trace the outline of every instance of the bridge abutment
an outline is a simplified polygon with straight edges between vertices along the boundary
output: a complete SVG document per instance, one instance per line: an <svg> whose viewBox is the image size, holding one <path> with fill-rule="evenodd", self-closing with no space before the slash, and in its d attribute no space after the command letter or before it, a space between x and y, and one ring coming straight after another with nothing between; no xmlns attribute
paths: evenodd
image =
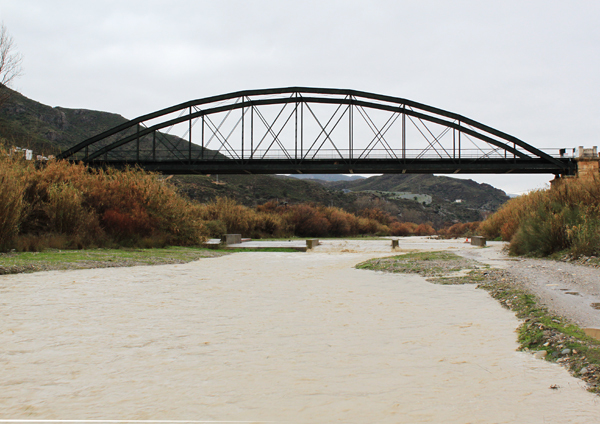
<svg viewBox="0 0 600 424"><path fill-rule="evenodd" d="M561 187L565 182L574 179L589 179L597 177L600 177L600 158L597 146L590 148L585 148L582 146L578 146L578 154L575 158L577 165L577 173L573 176L558 176L553 180L551 182L551 188Z"/></svg>
<svg viewBox="0 0 600 424"><path fill-rule="evenodd" d="M595 146L592 148L584 148L580 146L578 150L580 155L576 158L577 166L577 178L592 178L599 175L600 169L600 158L599 158L597 146Z"/></svg>

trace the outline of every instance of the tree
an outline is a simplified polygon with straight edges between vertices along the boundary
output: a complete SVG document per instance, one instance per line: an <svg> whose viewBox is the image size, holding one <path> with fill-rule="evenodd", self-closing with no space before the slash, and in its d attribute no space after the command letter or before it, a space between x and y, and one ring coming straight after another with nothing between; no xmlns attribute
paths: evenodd
<svg viewBox="0 0 600 424"><path fill-rule="evenodd" d="M0 104L7 100L10 95L10 91L5 88L10 85L13 80L22 74L22 69L21 65L22 61L22 55L14 50L16 46L15 45L12 37L3 23L0 23Z"/></svg>

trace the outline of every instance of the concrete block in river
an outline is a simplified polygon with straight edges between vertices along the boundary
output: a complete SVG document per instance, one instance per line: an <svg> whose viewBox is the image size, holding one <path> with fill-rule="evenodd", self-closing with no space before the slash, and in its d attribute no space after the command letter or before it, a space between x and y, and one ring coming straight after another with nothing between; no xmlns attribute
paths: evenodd
<svg viewBox="0 0 600 424"><path fill-rule="evenodd" d="M320 244L318 239L307 239L306 241L306 245L307 249L312 249Z"/></svg>
<svg viewBox="0 0 600 424"><path fill-rule="evenodd" d="M471 239L471 245L478 246L483 247L481 246L486 246L486 239L485 237L477 236L473 236Z"/></svg>
<svg viewBox="0 0 600 424"><path fill-rule="evenodd" d="M242 239L241 234L225 234L222 239L223 242L227 245L235 244L239 244L242 243Z"/></svg>

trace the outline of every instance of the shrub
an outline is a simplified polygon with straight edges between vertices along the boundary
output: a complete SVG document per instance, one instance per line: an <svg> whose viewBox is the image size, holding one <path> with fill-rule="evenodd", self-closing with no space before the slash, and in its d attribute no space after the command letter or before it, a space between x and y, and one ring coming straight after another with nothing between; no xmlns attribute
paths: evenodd
<svg viewBox="0 0 600 424"><path fill-rule="evenodd" d="M212 202L198 207L199 211L199 217L206 221L211 222L211 235L215 237L220 237L226 233L233 233L256 238L268 236L282 237L290 234L289 226L283 217L272 213L260 212L239 204L232 199L224 198L217 198Z"/></svg>
<svg viewBox="0 0 600 424"><path fill-rule="evenodd" d="M336 207L326 207L323 212L329 223L329 235L335 237L341 237L355 235L358 233L356 223L356 216Z"/></svg>
<svg viewBox="0 0 600 424"><path fill-rule="evenodd" d="M325 215L316 208L312 206L302 204L304 205L296 205L289 208L285 215L286 219L293 229L295 235L303 237L323 237L328 235L330 224Z"/></svg>
<svg viewBox="0 0 600 424"><path fill-rule="evenodd" d="M541 209L531 214L528 218L522 220L515 235L513 237L509 248L510 254L522 255L527 254L535 256L546 256L558 251L562 250L567 247L567 240L564 223L564 218L560 211L546 210Z"/></svg>
<svg viewBox="0 0 600 424"><path fill-rule="evenodd" d="M83 194L70 183L57 183L48 187L48 201L45 203L44 208L48 217L47 231L52 233L75 234L97 230L98 224L97 217L95 213L86 209L83 204Z"/></svg>
<svg viewBox="0 0 600 424"><path fill-rule="evenodd" d="M586 207L582 213L579 222L569 225L566 230L569 241L571 245L571 253L576 256L587 255L585 256L600 255L600 220L597 218L600 214L596 208L590 207Z"/></svg>
<svg viewBox="0 0 600 424"><path fill-rule="evenodd" d="M399 222L393 222L390 226L390 234L393 236L407 236L414 235L415 229L417 228L417 224L406 222L401 223Z"/></svg>
<svg viewBox="0 0 600 424"><path fill-rule="evenodd" d="M449 238L471 237L478 234L481 223L482 222L477 221L466 223L457 223L445 228L443 228L437 233L441 236Z"/></svg>
<svg viewBox="0 0 600 424"><path fill-rule="evenodd" d="M391 224L394 220L390 213L386 212L381 209L377 208L367 208L360 211L360 216L370 219L375 220L383 225L387 225Z"/></svg>
<svg viewBox="0 0 600 424"><path fill-rule="evenodd" d="M428 236L433 235L435 234L435 230L431 225L427 224L421 224L416 227L416 228L414 232L416 236Z"/></svg>
<svg viewBox="0 0 600 424"><path fill-rule="evenodd" d="M212 220L207 222L206 220L205 225L210 236L214 238L217 238L221 239L223 235L227 233L227 228L224 222L217 220Z"/></svg>
<svg viewBox="0 0 600 424"><path fill-rule="evenodd" d="M161 244L200 244L208 234L197 207L189 201L183 198L159 176L135 169L100 171L93 171L81 164L74 164L63 161L52 161L37 169L30 163L20 160L13 160L3 153L0 158L0 249L19 248L25 250L41 249L51 245L80 248L84 246L111 244L115 241L129 245L139 243L149 244L153 238Z"/></svg>
<svg viewBox="0 0 600 424"><path fill-rule="evenodd" d="M23 196L25 189L24 183L25 181L25 165L11 158L3 152L0 152L0 250L5 250L11 247L12 242L19 232L19 228L24 211L25 205Z"/></svg>
<svg viewBox="0 0 600 424"><path fill-rule="evenodd" d="M503 240L510 241L510 250L511 254L544 256L564 250L577 256L596 254L600 251L600 207L597 202L600 195L600 176L595 176L591 178L577 178L565 180L562 185L548 190L539 190L509 201L497 212L481 224L480 231L489 238L501 236Z"/></svg>

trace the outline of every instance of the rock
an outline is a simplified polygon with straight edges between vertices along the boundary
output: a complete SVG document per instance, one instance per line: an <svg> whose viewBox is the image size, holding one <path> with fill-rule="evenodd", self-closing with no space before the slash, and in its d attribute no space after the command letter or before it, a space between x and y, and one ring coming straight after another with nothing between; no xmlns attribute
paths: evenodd
<svg viewBox="0 0 600 424"><path fill-rule="evenodd" d="M581 374L585 374L589 372L588 368L586 367L585 367L581 369L579 373Z"/></svg>
<svg viewBox="0 0 600 424"><path fill-rule="evenodd" d="M552 351L552 357L557 357L559 356L559 352L558 351L554 351L553 353Z"/></svg>
<svg viewBox="0 0 600 424"><path fill-rule="evenodd" d="M570 349L566 348L568 349L564 349L561 351L561 355L569 355L571 353L571 349Z"/></svg>
<svg viewBox="0 0 600 424"><path fill-rule="evenodd" d="M548 352L544 350L539 350L541 351L537 351L534 353L534 357L537 359L542 359L546 357Z"/></svg>

